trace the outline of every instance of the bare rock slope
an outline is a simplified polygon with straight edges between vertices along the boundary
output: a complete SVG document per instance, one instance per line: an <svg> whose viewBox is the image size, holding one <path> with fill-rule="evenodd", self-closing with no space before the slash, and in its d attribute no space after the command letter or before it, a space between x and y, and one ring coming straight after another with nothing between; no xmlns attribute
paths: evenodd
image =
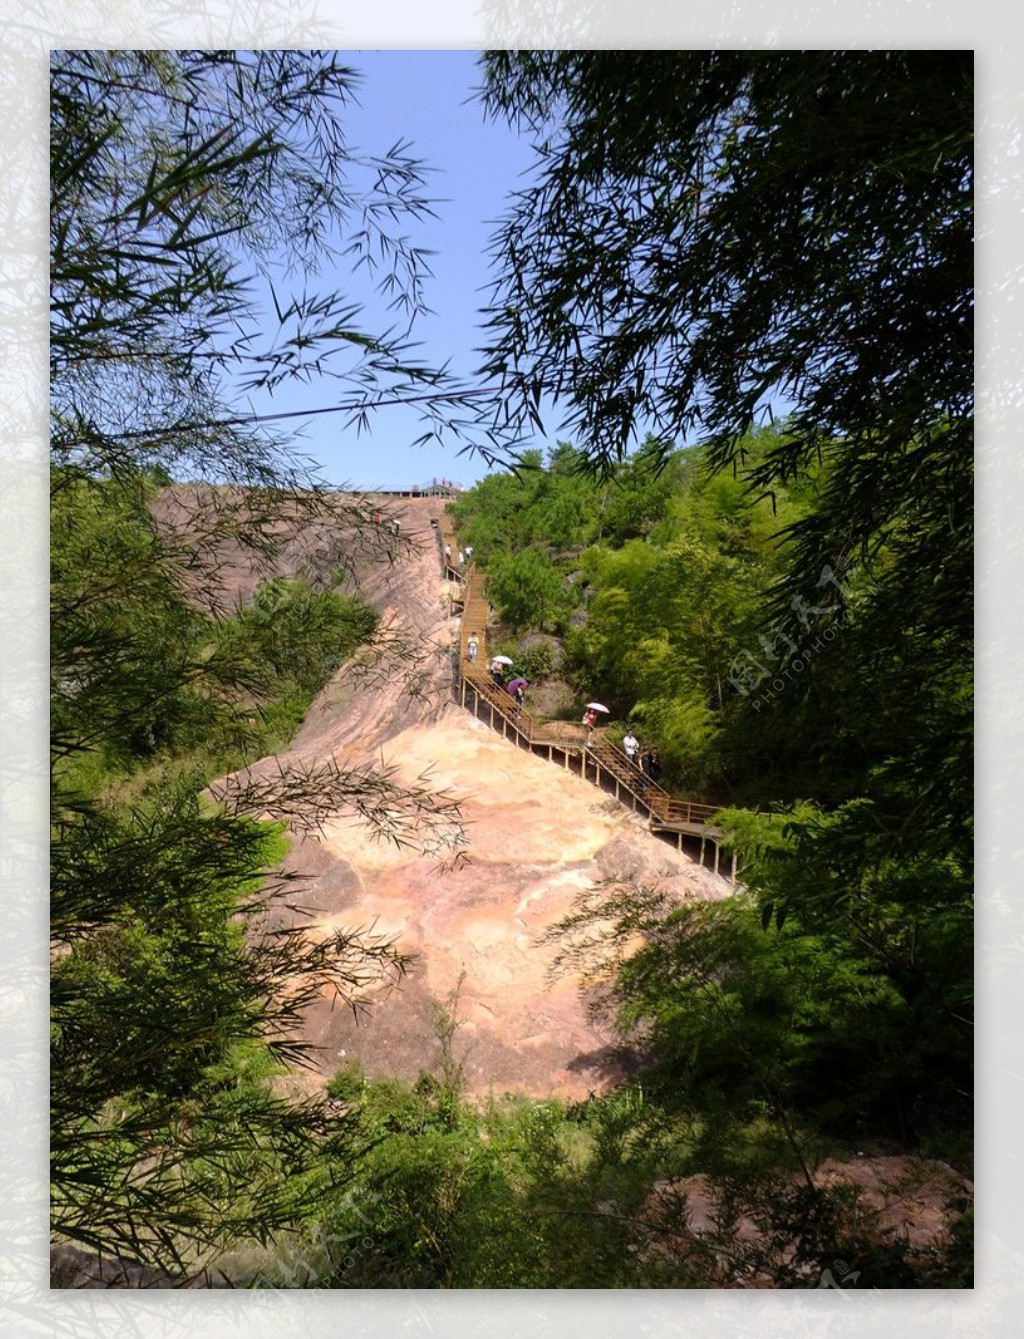
<svg viewBox="0 0 1024 1339"><path fill-rule="evenodd" d="M361 1018L325 999L307 1021L323 1078L359 1056L369 1074L413 1078L439 1062L433 1002L449 1002L457 989L455 1058L463 1062L470 1093L517 1091L535 1096L584 1097L617 1073L607 1033L589 1021L575 978L549 979L555 948L542 942L545 930L569 910L578 891L610 879L631 878L668 888L682 899L726 897L730 885L650 834L641 820L591 784L501 739L453 701L451 652L457 637L458 617L449 615L434 528L445 504L441 498L390 500L388 512L399 520L403 546L393 563L367 561L355 579L381 614L391 648L368 674L364 657L342 668L320 694L282 763L314 765L332 759L345 768L384 765L401 783L430 785L457 801L467 841L465 862L445 863L438 856L374 837L366 823L355 817L331 818L316 835L296 835L288 866L310 876L300 898L320 932L360 926L394 938L416 961L398 989L380 995Z"/></svg>

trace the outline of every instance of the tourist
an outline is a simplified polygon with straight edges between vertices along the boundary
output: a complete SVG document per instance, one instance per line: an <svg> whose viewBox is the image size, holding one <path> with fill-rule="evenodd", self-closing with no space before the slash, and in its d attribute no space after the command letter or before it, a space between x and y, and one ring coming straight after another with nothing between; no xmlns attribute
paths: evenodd
<svg viewBox="0 0 1024 1339"><path fill-rule="evenodd" d="M661 771L661 764L657 748L652 748L643 754L641 761L642 768L645 774L651 781L656 783Z"/></svg>
<svg viewBox="0 0 1024 1339"><path fill-rule="evenodd" d="M587 708L583 714L582 721L587 730L587 737L585 747L589 748L591 746L592 734L597 722L597 712L591 708Z"/></svg>

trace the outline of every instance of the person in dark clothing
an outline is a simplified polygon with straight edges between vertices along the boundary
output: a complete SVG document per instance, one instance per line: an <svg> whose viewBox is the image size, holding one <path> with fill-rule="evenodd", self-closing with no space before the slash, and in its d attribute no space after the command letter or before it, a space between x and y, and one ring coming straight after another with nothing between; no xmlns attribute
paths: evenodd
<svg viewBox="0 0 1024 1339"><path fill-rule="evenodd" d="M657 748L651 748L642 755L641 760L641 766L644 773L652 782L657 782L661 772L661 765Z"/></svg>

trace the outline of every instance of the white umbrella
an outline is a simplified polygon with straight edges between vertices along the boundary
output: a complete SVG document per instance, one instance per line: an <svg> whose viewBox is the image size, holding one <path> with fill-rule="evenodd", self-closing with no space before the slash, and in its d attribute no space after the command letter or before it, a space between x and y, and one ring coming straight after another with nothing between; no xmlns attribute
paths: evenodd
<svg viewBox="0 0 1024 1339"><path fill-rule="evenodd" d="M514 662L511 657L499 655L492 658L492 663L510 665Z"/></svg>
<svg viewBox="0 0 1024 1339"><path fill-rule="evenodd" d="M587 704L587 709L608 713L609 709L600 703L592 702Z"/></svg>

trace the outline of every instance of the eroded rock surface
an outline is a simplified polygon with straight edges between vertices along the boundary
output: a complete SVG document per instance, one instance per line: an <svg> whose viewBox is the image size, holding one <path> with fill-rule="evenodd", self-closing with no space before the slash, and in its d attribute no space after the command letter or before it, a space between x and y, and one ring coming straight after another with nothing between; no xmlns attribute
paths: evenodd
<svg viewBox="0 0 1024 1339"><path fill-rule="evenodd" d="M355 576L380 614L389 647L381 659L361 657L338 672L318 697L283 763L315 764L333 759L343 768L384 765L402 783L432 786L457 802L467 840L465 862L449 868L435 856L376 838L366 823L354 817L332 817L316 835L297 835L287 868L310 875L299 897L319 932L359 926L393 937L416 961L398 989L380 995L362 1018L326 999L308 1017L309 1038L320 1048L318 1069L325 1078L358 1056L369 1074L409 1077L437 1067L439 1052L431 1001L448 1003L457 989L455 1059L463 1062L470 1093L517 1091L536 1096L584 1097L620 1072L607 1031L589 1021L577 979L549 977L555 947L543 942L546 929L569 911L578 892L604 881L628 879L665 886L683 899L727 897L729 884L651 834L642 820L593 785L506 741L453 702L451 650L457 638L458 615L450 615L432 520L441 518L443 499L394 500L389 507L408 546L393 563L365 562ZM265 760L253 770L271 772L278 760Z"/></svg>

